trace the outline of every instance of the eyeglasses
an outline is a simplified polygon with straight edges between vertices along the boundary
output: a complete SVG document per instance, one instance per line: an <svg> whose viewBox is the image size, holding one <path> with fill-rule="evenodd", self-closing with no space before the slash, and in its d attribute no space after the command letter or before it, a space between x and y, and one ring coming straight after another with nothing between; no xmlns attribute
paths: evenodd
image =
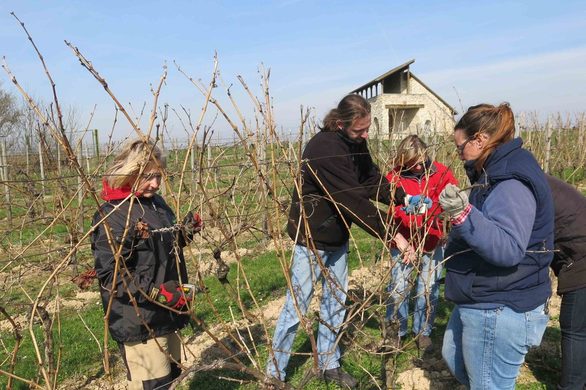
<svg viewBox="0 0 586 390"><path fill-rule="evenodd" d="M142 174L141 178L146 181L149 181L153 179L161 180L162 176L163 175L159 172L152 172L150 173Z"/></svg>
<svg viewBox="0 0 586 390"><path fill-rule="evenodd" d="M456 145L456 149L459 154L462 154L464 149L466 146L468 142L472 141L475 137L469 137L471 138L467 138L462 144L458 145Z"/></svg>

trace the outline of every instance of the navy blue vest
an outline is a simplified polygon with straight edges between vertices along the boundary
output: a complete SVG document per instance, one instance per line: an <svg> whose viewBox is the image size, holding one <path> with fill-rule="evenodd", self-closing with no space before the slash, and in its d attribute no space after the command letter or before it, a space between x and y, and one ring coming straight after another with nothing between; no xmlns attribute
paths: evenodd
<svg viewBox="0 0 586 390"><path fill-rule="evenodd" d="M525 184L532 192L536 200L536 216L525 256L518 265L511 267L497 267L485 261L473 251L460 252L470 248L465 240L458 238L450 238L445 253L445 257L453 256L446 263L447 270L445 292L446 298L460 305L488 304L505 305L519 312L529 311L544 303L551 294L551 288L548 268L553 256L554 208L550 189L543 172L531 153L521 147L523 142L519 137L496 148L485 163L483 172L479 175L469 174L471 183L484 185L473 188L469 198L471 204L481 212L485 201L495 187L504 180L515 179ZM482 241L482 232L478 232L477 239Z"/></svg>

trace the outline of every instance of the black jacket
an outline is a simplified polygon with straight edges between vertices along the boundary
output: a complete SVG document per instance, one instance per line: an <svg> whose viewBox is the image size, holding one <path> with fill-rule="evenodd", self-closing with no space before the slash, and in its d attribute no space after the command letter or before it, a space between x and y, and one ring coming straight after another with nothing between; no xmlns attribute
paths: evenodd
<svg viewBox="0 0 586 390"><path fill-rule="evenodd" d="M170 231L151 234L149 238L140 238L135 232L136 222L140 220L148 225L149 229L156 229L170 227L175 223L175 215L161 196L156 195L152 198L136 198L129 216L128 233L124 235L130 202L118 200L104 203L93 219L94 231L92 235L92 249L95 259L95 264L104 310L107 312L111 291L114 295L109 316L109 329L113 339L119 342L144 341L150 338L168 334L184 327L189 321L188 315L176 314L166 308L152 302L148 296L153 287L158 287L165 281L181 279L183 283L187 283L187 273L182 248L186 242L180 233ZM109 245L104 224L99 222L103 216L108 216L106 220L111 229L116 246L122 245L121 258L115 284L113 287L115 257ZM136 301L138 312L131 302L131 298Z"/></svg>
<svg viewBox="0 0 586 390"><path fill-rule="evenodd" d="M555 210L555 222L554 245L558 252L554 253L554 258L551 266L558 279L558 294L570 292L586 286L586 198L572 186L559 179L546 175L552 192Z"/></svg>
<svg viewBox="0 0 586 390"><path fill-rule="evenodd" d="M311 238L316 248L323 250L334 250L344 244L349 239L349 228L353 222L375 237L386 238L388 226L388 216L374 205L369 199L377 200L389 205L391 201L391 184L380 174L379 170L372 160L366 142L358 143L349 139L341 132L321 131L310 140L304 149L301 170L301 198L296 187L293 194L288 223L288 235L298 244L311 247L308 242ZM400 188L395 195L399 202L403 201L404 193ZM307 233L301 217L302 213L307 219L309 228Z"/></svg>

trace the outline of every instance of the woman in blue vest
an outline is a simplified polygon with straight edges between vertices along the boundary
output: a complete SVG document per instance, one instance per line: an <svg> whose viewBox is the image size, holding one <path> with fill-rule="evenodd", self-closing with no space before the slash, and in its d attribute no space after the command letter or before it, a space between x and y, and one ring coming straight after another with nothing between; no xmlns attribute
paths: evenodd
<svg viewBox="0 0 586 390"><path fill-rule="evenodd" d="M522 148L522 140L515 137L515 125L512 110L506 102L498 106L483 104L470 107L455 126L454 141L471 183L470 194L449 184L440 195L440 204L451 219L452 227L445 253L446 276L445 295L455 305L444 336L442 354L451 371L457 379L471 389L514 389L519 369L530 347L539 345L548 321L546 302L552 292L547 268L553 257L554 210L551 193L543 171L531 153Z"/></svg>

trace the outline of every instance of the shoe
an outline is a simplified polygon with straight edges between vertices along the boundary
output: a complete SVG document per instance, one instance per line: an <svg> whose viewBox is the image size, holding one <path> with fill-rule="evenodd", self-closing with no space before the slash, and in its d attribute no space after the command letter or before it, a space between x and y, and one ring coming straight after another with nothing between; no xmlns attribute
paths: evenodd
<svg viewBox="0 0 586 390"><path fill-rule="evenodd" d="M433 348L433 344L432 339L428 336L424 335L420 335L417 339L416 342L418 349L424 353L426 353L431 352Z"/></svg>
<svg viewBox="0 0 586 390"><path fill-rule="evenodd" d="M323 371L320 376L321 379L327 382L333 382L340 386L340 387L352 389L356 388L358 383L356 379L349 374L344 371L339 367L338 368L330 369Z"/></svg>
<svg viewBox="0 0 586 390"><path fill-rule="evenodd" d="M271 378L267 377L261 384L261 389L264 390L276 390L280 389L284 387L284 383L279 380L275 378Z"/></svg>

